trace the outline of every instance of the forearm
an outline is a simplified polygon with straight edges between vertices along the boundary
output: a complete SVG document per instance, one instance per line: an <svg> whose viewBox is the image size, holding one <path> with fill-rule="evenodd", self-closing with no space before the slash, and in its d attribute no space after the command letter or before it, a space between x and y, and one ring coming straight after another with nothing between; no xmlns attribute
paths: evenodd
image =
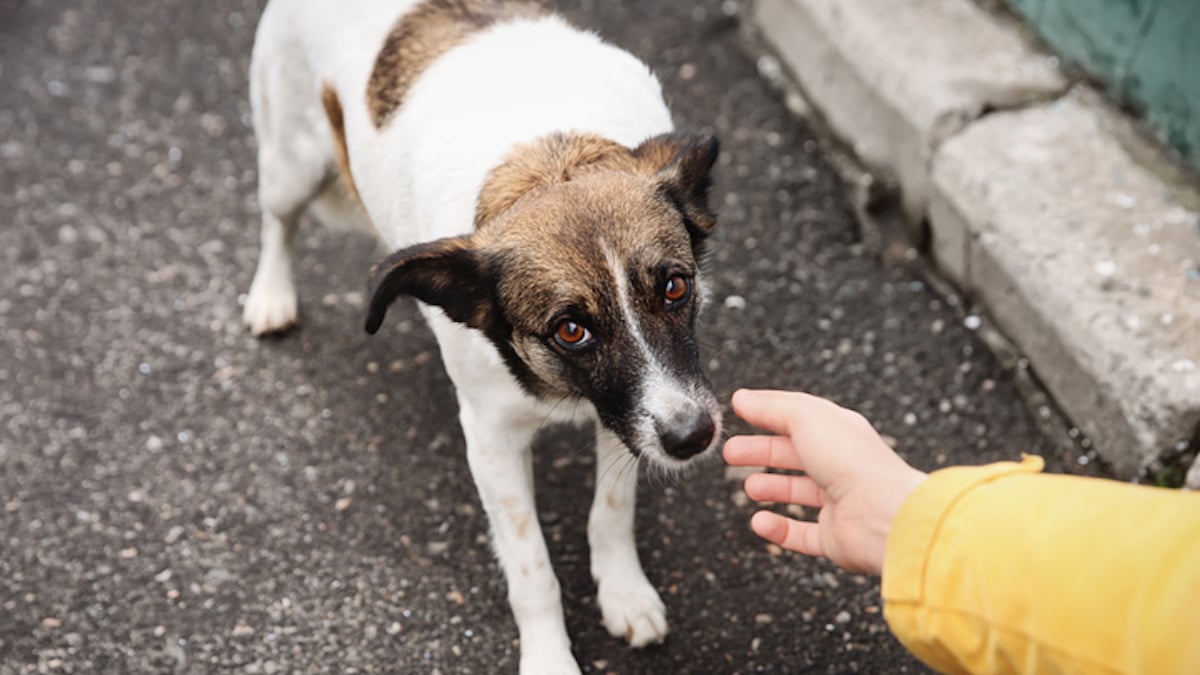
<svg viewBox="0 0 1200 675"><path fill-rule="evenodd" d="M1200 495L1133 486L1116 482L1037 474L1041 460L1029 459L1024 463L936 471L902 506L889 536L883 574L884 615L900 640L929 665L947 672L988 673L1059 672L1200 673L1200 615L1194 603L1200 596Z"/></svg>

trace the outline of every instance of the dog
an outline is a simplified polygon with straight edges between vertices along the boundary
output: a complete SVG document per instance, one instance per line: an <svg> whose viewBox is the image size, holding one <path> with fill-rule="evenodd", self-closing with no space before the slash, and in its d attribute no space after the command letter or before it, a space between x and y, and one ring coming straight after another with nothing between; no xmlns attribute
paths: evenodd
<svg viewBox="0 0 1200 675"><path fill-rule="evenodd" d="M560 590L536 516L530 445L536 431L547 422L590 421L596 425L597 480L587 530L602 622L635 648L662 641L668 632L664 603L642 570L634 540L636 474L624 462L674 471L713 451L721 435L721 409L700 365L695 325L706 291L699 263L716 220L707 199L719 144L711 135L676 132L655 75L634 56L570 25L537 2L494 0L270 0L258 25L249 75L262 221L260 260L244 305L244 320L254 335L281 332L297 322L298 304L289 254L300 214L311 206L319 220L354 220L374 231L392 253L370 269L365 329L377 333L393 300L413 296L437 339L446 370L454 383L470 469L487 516L521 641L521 673L579 673L565 626Z"/></svg>

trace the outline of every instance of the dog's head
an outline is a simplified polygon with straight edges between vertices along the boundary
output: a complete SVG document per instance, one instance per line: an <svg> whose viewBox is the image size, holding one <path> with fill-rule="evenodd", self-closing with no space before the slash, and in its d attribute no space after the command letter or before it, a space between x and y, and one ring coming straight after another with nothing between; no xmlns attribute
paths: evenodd
<svg viewBox="0 0 1200 675"><path fill-rule="evenodd" d="M477 202L476 232L405 248L372 268L366 331L375 333L394 299L404 293L441 308L451 319L484 332L504 357L511 372L527 391L545 399L586 397L605 424L635 453L672 467L716 446L720 428L720 407L700 367L694 324L705 292L700 267L705 240L716 222L707 202L710 173L719 148L711 136L672 134L655 137L632 149L592 135L553 135L517 150L489 176Z"/></svg>

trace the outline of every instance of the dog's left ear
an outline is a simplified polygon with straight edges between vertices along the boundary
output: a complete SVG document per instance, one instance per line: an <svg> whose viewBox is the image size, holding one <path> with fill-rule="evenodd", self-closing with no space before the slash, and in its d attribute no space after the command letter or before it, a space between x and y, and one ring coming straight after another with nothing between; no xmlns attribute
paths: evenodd
<svg viewBox="0 0 1200 675"><path fill-rule="evenodd" d="M652 168L662 184L664 191L684 216L685 223L694 241L699 242L710 233L715 224L715 215L708 205L708 194L712 182L711 171L719 152L719 143L714 135L674 132L653 137L645 141L633 151L634 156Z"/></svg>
<svg viewBox="0 0 1200 675"><path fill-rule="evenodd" d="M428 304L440 307L450 319L478 329L484 328L490 321L495 308L494 291L485 256L473 247L468 237L449 237L399 250L373 266L370 272L368 309L364 329L373 335L379 328L390 306L399 295L410 295Z"/></svg>

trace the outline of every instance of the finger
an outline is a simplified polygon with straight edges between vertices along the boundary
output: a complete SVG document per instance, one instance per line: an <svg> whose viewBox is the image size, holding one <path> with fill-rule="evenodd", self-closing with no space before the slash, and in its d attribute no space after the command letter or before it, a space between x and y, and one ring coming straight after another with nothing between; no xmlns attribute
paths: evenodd
<svg viewBox="0 0 1200 675"><path fill-rule="evenodd" d="M824 400L813 396L797 392L790 392L742 389L735 392L732 398L733 411L744 420L754 426L771 431L777 434L787 436L793 432L798 418L804 415L807 409Z"/></svg>
<svg viewBox="0 0 1200 675"><path fill-rule="evenodd" d="M723 456L726 462L735 466L763 466L781 469L796 470L803 469L789 439L781 436L736 436L727 441L723 450Z"/></svg>
<svg viewBox="0 0 1200 675"><path fill-rule="evenodd" d="M824 503L824 496L816 481L806 476L796 476L766 473L750 475L743 485L748 497L756 501L792 504L820 508Z"/></svg>
<svg viewBox="0 0 1200 675"><path fill-rule="evenodd" d="M751 529L759 536L784 548L814 557L824 557L825 553L820 541L818 524L791 519L768 511L761 511L754 514L751 521Z"/></svg>

